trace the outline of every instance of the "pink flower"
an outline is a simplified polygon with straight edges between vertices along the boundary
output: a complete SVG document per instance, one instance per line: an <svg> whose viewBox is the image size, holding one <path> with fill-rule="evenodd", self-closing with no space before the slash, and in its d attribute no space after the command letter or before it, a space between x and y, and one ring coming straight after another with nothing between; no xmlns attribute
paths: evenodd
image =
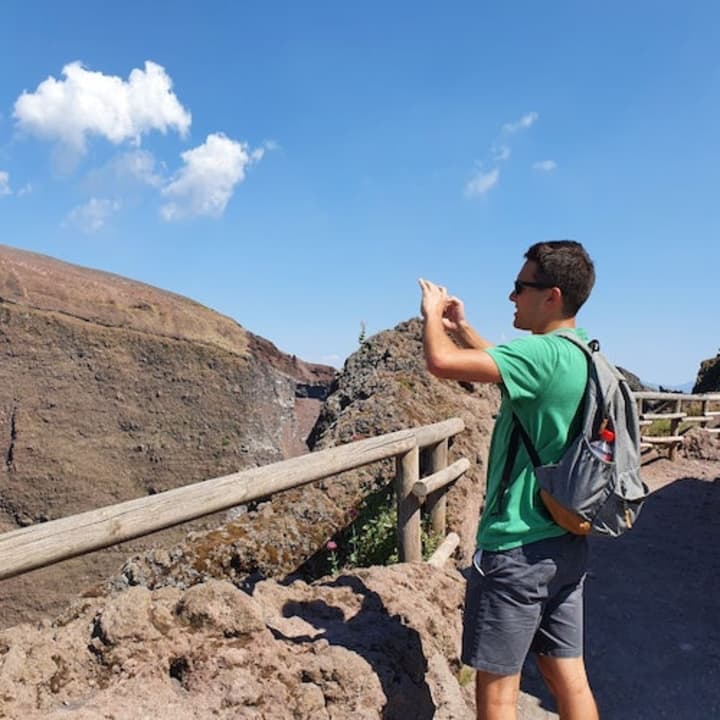
<svg viewBox="0 0 720 720"><path fill-rule="evenodd" d="M338 547L336 542L332 540L329 540L326 544L326 548L330 551L335 551Z"/></svg>

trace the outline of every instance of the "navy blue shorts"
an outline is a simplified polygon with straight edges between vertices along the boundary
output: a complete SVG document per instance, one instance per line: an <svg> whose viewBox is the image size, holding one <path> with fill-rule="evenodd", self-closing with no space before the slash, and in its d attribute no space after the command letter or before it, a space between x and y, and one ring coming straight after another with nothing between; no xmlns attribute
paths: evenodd
<svg viewBox="0 0 720 720"><path fill-rule="evenodd" d="M474 668L501 675L513 675L520 672L528 652L557 657L580 657L583 653L583 587L587 567L588 545L586 537L567 534L500 552L478 551L473 560L466 591L462 648L462 663Z"/></svg>

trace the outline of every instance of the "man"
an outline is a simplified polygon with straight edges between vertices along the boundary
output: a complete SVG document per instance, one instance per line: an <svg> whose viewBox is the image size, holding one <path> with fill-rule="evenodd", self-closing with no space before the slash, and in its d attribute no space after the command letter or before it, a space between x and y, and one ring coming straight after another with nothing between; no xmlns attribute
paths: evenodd
<svg viewBox="0 0 720 720"><path fill-rule="evenodd" d="M582 246L572 241L541 242L530 247L509 298L515 305L514 327L533 333L503 345L494 346L467 324L462 301L448 295L446 289L421 279L425 353L428 370L440 378L499 384L502 400L489 451L486 500L477 535L477 548L466 593L462 661L476 669L477 718L484 720L513 720L516 716L521 667L529 650L534 652L544 679L556 699L561 720L598 720L597 708L587 680L583 657L583 587L587 558L587 538L569 533L552 521L541 500L532 465L522 442L517 448L513 464L509 446L515 416L528 433L544 464L557 461L580 430L580 407L587 378L587 361L581 350L554 332L570 328L586 341L585 332L576 327L575 316L589 295L595 280L593 263Z"/></svg>

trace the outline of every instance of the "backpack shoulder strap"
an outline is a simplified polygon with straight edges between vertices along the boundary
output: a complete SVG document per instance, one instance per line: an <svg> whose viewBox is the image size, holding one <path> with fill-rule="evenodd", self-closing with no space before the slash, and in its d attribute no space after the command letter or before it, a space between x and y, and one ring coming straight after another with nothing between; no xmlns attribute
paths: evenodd
<svg viewBox="0 0 720 720"><path fill-rule="evenodd" d="M519 447L519 441L521 438L529 455L534 467L542 465L540 458L530 438L514 412L513 413L513 427L510 438L502 478L496 496L493 500L493 514L500 513L504 508L508 490L514 480L511 475Z"/></svg>
<svg viewBox="0 0 720 720"><path fill-rule="evenodd" d="M517 426L513 425L508 445L502 477L495 496L492 501L493 509L493 514L500 514L504 508L507 493L512 481L511 474L517 454L519 442L519 432Z"/></svg>
<svg viewBox="0 0 720 720"><path fill-rule="evenodd" d="M543 464L528 434L516 414L513 412L513 419L515 426L517 429L529 455L534 467L538 467Z"/></svg>
<svg viewBox="0 0 720 720"><path fill-rule="evenodd" d="M566 328L555 331L555 334L568 340L584 352L588 358L592 358L592 353L596 352L600 350L600 342L596 339L586 342L570 329Z"/></svg>
<svg viewBox="0 0 720 720"><path fill-rule="evenodd" d="M596 361L599 357L604 361L607 368L611 365L605 360L600 352L600 344L598 340L594 339L586 343L576 333L569 329L561 329L554 334L556 334L571 342L584 352L588 365L588 386L595 389L595 402L598 407L604 408L606 403L602 388L600 383L595 376L597 372ZM615 374L619 374L617 370L614 370Z"/></svg>

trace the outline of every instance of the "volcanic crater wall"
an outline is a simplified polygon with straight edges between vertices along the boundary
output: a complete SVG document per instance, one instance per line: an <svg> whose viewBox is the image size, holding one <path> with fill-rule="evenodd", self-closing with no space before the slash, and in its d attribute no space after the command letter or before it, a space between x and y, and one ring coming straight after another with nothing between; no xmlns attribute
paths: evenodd
<svg viewBox="0 0 720 720"><path fill-rule="evenodd" d="M244 330L236 322L185 298L113 275L77 267L31 253L0 246L0 532L151 494L307 452L306 439L336 371L329 367L308 364L278 351L273 344ZM113 548L0 583L0 626L56 609L69 589L98 581L119 566L122 554L184 537L189 528L185 526L126 546ZM211 527L207 520L196 527Z"/></svg>

